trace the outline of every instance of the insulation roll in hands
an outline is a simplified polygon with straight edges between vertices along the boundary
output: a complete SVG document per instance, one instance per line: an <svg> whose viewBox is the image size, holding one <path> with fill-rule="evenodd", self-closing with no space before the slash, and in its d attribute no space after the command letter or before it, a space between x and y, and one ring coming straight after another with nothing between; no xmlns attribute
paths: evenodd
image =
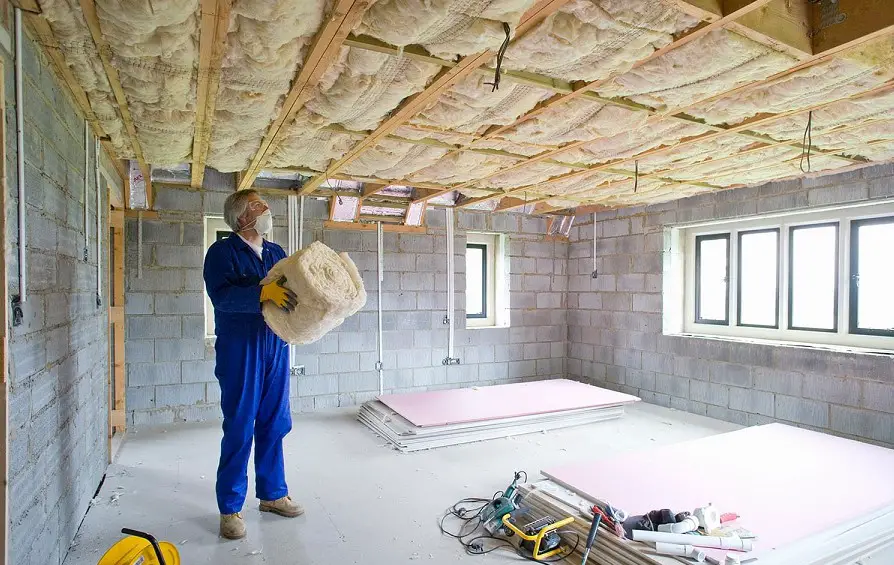
<svg viewBox="0 0 894 565"><path fill-rule="evenodd" d="M266 284L285 276L287 281L284 286L295 293L298 303L294 311L286 312L269 302L264 303L262 310L266 323L280 338L289 343L302 345L315 342L365 305L367 297L363 282L355 265L346 253L337 253L319 241L309 246L276 263L262 282Z"/></svg>

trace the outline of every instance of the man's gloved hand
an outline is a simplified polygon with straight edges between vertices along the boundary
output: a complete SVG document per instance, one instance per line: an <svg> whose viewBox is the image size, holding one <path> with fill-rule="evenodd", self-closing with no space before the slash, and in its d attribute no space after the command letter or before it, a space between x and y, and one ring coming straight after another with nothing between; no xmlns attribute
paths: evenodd
<svg viewBox="0 0 894 565"><path fill-rule="evenodd" d="M297 296L290 290L283 286L287 281L284 276L276 281L262 286L260 298L261 302L271 301L278 307L286 312L290 312L294 311L297 305Z"/></svg>

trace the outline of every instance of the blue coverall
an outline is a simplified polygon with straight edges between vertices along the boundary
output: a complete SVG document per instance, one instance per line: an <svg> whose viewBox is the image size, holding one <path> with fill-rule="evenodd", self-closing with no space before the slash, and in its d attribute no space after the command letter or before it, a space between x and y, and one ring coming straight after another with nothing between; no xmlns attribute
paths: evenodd
<svg viewBox="0 0 894 565"><path fill-rule="evenodd" d="M221 515L241 512L247 489L247 469L253 438L255 443L256 496L262 500L276 500L288 494L285 477L282 441L292 426L289 402L288 345L270 330L261 314L260 283L274 264L286 256L281 246L264 240L263 245L263 262L249 245L235 233L209 247L204 264L204 278L207 291L214 308L216 341L216 361L215 374L220 384L223 419L223 434L216 486L217 501Z"/></svg>

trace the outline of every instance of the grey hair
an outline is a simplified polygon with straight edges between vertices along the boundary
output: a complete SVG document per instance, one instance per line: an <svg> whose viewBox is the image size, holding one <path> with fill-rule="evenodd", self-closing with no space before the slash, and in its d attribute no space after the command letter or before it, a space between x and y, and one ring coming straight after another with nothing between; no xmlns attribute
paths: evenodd
<svg viewBox="0 0 894 565"><path fill-rule="evenodd" d="M240 231L239 219L247 212L249 201L249 196L259 194L254 189L238 190L227 197L224 204L224 219L227 225L235 232Z"/></svg>

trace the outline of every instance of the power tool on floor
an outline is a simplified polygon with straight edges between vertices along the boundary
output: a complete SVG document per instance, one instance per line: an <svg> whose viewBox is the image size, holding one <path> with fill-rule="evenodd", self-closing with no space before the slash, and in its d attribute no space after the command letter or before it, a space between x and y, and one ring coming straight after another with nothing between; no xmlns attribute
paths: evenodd
<svg viewBox="0 0 894 565"><path fill-rule="evenodd" d="M111 547L100 560L98 565L180 565L179 552L173 544L163 541L159 541L151 535L140 531L124 528L120 531L128 536Z"/></svg>
<svg viewBox="0 0 894 565"><path fill-rule="evenodd" d="M501 535L512 536L512 531L505 526L502 518L518 508L517 503L518 494L517 485L524 472L516 472L513 480L509 487L498 497L493 500L482 510L481 519L485 529L492 535Z"/></svg>
<svg viewBox="0 0 894 565"><path fill-rule="evenodd" d="M559 529L574 522L574 517L568 517L558 521L550 516L536 515L522 505L515 510L503 516L501 523L510 531L510 535L514 533L520 538L520 548L526 556L538 561L545 560L563 553L568 553L570 549L562 546L562 539L559 533Z"/></svg>

